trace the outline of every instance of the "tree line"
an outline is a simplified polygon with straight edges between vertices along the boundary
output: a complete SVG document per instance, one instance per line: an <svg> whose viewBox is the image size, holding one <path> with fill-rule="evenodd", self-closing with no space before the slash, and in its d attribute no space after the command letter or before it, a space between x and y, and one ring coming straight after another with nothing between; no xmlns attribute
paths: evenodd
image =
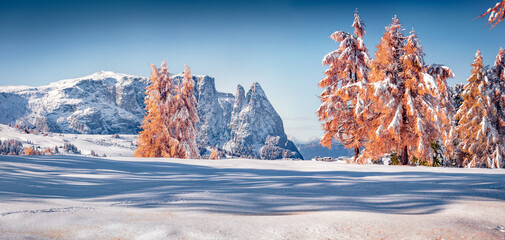
<svg viewBox="0 0 505 240"><path fill-rule="evenodd" d="M399 19L395 16L380 40L373 59L369 57L368 50L363 41L365 25L356 10L353 23L354 34L340 31L334 33L329 37L339 43L338 48L324 57L321 64L329 66L319 84L323 91L320 96L321 104L317 112L324 134L321 140L323 146L331 147L332 139L337 140L348 148L354 149L355 155L353 161L357 163L369 163L386 155L390 155L394 163L433 166L445 165L473 167L505 167L503 157L505 153L505 51L500 48L493 67L487 67L483 65L481 52L477 51L471 75L461 93L458 111L454 108L453 91L447 84L447 79L455 76L453 72L448 66L436 64L427 65L424 61L424 52L416 33L412 30L409 35L405 35Z"/></svg>

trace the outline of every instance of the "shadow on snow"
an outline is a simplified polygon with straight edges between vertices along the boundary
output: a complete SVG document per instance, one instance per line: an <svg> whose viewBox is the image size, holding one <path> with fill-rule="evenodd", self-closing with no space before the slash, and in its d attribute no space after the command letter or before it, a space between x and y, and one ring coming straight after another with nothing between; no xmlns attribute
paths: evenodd
<svg viewBox="0 0 505 240"><path fill-rule="evenodd" d="M339 210L344 211L363 211L398 214L428 214L443 210L451 201L478 197L484 200L505 200L505 174L445 173L429 171L399 172L379 172L371 168L371 172L347 171L336 171L308 172L285 170L239 168L218 168L179 163L149 161L149 159L139 159L135 161L123 161L75 156L0 156L0 202L26 200L26 198L36 201L47 198L80 199L89 199L93 201L108 201L116 205L147 208L156 207L180 207L211 212L241 214L270 214L275 215L290 214L294 212Z"/></svg>

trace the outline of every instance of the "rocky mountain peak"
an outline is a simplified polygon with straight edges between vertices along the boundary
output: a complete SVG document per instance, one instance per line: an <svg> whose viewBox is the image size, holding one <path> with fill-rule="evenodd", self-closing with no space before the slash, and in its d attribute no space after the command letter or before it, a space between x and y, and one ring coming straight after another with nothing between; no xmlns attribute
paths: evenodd
<svg viewBox="0 0 505 240"><path fill-rule="evenodd" d="M233 112L240 112L243 107L244 104L245 94L244 88L239 84L237 87L237 89L234 102L233 108Z"/></svg>
<svg viewBox="0 0 505 240"><path fill-rule="evenodd" d="M253 82L251 85L250 89L248 93L248 95L253 96L265 97L266 99L266 95L260 84L257 82Z"/></svg>
<svg viewBox="0 0 505 240"><path fill-rule="evenodd" d="M144 107L145 87L150 83L148 78L129 75L107 71L102 71L80 78L63 80L39 87L0 87L0 110L9 113L0 117L0 123L17 125L51 132L97 134L136 134L144 115ZM216 91L214 78L206 75L196 75L192 77L195 82L195 95L197 102L197 109L200 120L198 126L197 142L204 147L221 148L237 156L274 159L281 158L302 158L297 149L287 138L283 126L282 120L268 100L265 93L258 82L253 83L245 95L245 89L238 84L236 95ZM182 75L173 75L174 81L181 81Z"/></svg>
<svg viewBox="0 0 505 240"><path fill-rule="evenodd" d="M275 159L288 157L297 158L303 158L292 142L288 141L283 126L282 120L269 101L259 83L255 82L251 86L244 100L241 95L244 91L240 84L237 88L237 95L235 98L234 106L229 126L231 133L231 139L224 145L224 149L234 153L239 153L245 156ZM263 148L268 145L272 147ZM285 148L288 144L290 148Z"/></svg>

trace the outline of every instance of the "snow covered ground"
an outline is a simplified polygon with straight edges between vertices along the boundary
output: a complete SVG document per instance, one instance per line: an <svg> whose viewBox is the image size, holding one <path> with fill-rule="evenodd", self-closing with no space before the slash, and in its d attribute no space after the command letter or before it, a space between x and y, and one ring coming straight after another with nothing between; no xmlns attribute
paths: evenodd
<svg viewBox="0 0 505 240"><path fill-rule="evenodd" d="M135 144L137 135L126 135L120 134L118 138L114 138L113 135L97 135L75 134L45 133L29 134L23 133L18 129L0 123L0 140L9 140L9 139L21 141L24 147L28 147L32 146L39 147L43 150L45 148L53 148L56 146L61 147L66 143L70 143L76 146L80 150L83 155L91 155L92 149L98 156L102 156L105 154L110 157L117 156L133 156L133 153L136 148Z"/></svg>
<svg viewBox="0 0 505 240"><path fill-rule="evenodd" d="M0 156L0 239L505 239L505 171L501 169L459 169L368 165L364 166L330 162L278 160L274 161L236 159L218 160L146 159L123 157L99 158L65 155L48 156Z"/></svg>

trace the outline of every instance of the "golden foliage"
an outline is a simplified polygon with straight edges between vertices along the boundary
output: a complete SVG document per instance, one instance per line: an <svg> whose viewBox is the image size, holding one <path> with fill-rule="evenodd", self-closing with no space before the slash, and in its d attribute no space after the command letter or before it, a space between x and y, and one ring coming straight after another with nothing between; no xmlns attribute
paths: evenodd
<svg viewBox="0 0 505 240"><path fill-rule="evenodd" d="M457 133L460 140L459 146L461 153L462 164L469 167L479 166L496 167L500 167L502 159L504 155L503 143L503 128L502 123L503 113L497 109L503 108L500 103L501 97L499 92L501 88L499 78L495 79L489 79L486 75L486 71L483 65L483 58L481 52L477 51L474 62L472 64L472 73L464 87L462 95L464 100L455 117L458 122Z"/></svg>
<svg viewBox="0 0 505 240"><path fill-rule="evenodd" d="M201 157L200 156L196 142L197 125L196 125L199 120L196 107L196 100L194 96L194 81L191 75L191 72L188 66L185 66L185 69L182 81L177 90L176 101L176 108L173 113L174 117L172 130L173 129L173 137L179 141L179 147L178 149L180 157L196 159Z"/></svg>
<svg viewBox="0 0 505 240"><path fill-rule="evenodd" d="M25 147L24 150L25 155L41 155L41 152L40 151L36 149L32 146L33 147Z"/></svg>
<svg viewBox="0 0 505 240"><path fill-rule="evenodd" d="M335 139L342 143L345 147L354 149L358 153L366 140L364 137L366 136L363 122L364 118L360 114L364 107L364 98L367 90L365 89L367 81L369 68L369 60L367 51L362 38L365 32L363 23L356 11L353 25L356 36L340 31L334 33L329 37L340 43L337 50L326 55L323 61L323 65L329 65L329 67L325 72L325 77L319 82L318 86L324 89L320 96L321 105L317 112L319 120L323 122L322 127L324 134L321 140L321 145L331 148L332 140Z"/></svg>
<svg viewBox="0 0 505 240"><path fill-rule="evenodd" d="M431 144L437 140L443 130L443 125L451 125L451 116L445 111L439 111L441 103L437 83L431 82L425 78L426 69L423 58L424 54L415 32L406 38L402 32L402 28L396 15L391 25L387 27L375 54L376 58L371 65L370 83L375 93L369 95L373 103L370 107L372 115L368 116L367 133L368 140L365 146L365 150L358 161L364 161L369 158L376 159L392 152L400 153L402 164L407 164L409 160L409 152L415 158L431 161L433 152ZM446 85L445 79L449 76L441 76L439 85ZM449 96L449 91L442 93ZM449 68L446 74L452 73Z"/></svg>
<svg viewBox="0 0 505 240"><path fill-rule="evenodd" d="M501 1L503 2L499 2L492 8L490 8L485 12L478 17L478 18L482 18L486 16L487 15L489 15L488 22L488 24L492 24L492 27L490 28L493 28L499 23L505 19L505 0Z"/></svg>
<svg viewBox="0 0 505 240"><path fill-rule="evenodd" d="M215 160L219 159L219 157L216 151L215 150L213 151L212 152L209 157L210 160Z"/></svg>
<svg viewBox="0 0 505 240"><path fill-rule="evenodd" d="M144 117L138 139L138 147L133 156L140 157L160 157L183 158L199 158L198 148L196 145L196 123L198 120L196 109L196 101L194 97L194 82L188 67L186 66L183 80L177 86L171 78L164 60L159 70L155 65L151 65L152 75L150 79L151 83L146 89L146 95L145 102L147 115Z"/></svg>
<svg viewBox="0 0 505 240"><path fill-rule="evenodd" d="M165 62L164 60L160 69L156 68L156 66L151 64L152 76L150 77L151 83L146 89L145 108L147 113L143 120L141 128L143 130L139 133L138 142L138 147L134 153L134 157L179 157L178 153L180 153L177 146L179 142L171 137L169 130L171 126L169 126L170 122L163 119L164 116L170 115L170 107L173 107L173 100L171 92L173 83L169 73Z"/></svg>

